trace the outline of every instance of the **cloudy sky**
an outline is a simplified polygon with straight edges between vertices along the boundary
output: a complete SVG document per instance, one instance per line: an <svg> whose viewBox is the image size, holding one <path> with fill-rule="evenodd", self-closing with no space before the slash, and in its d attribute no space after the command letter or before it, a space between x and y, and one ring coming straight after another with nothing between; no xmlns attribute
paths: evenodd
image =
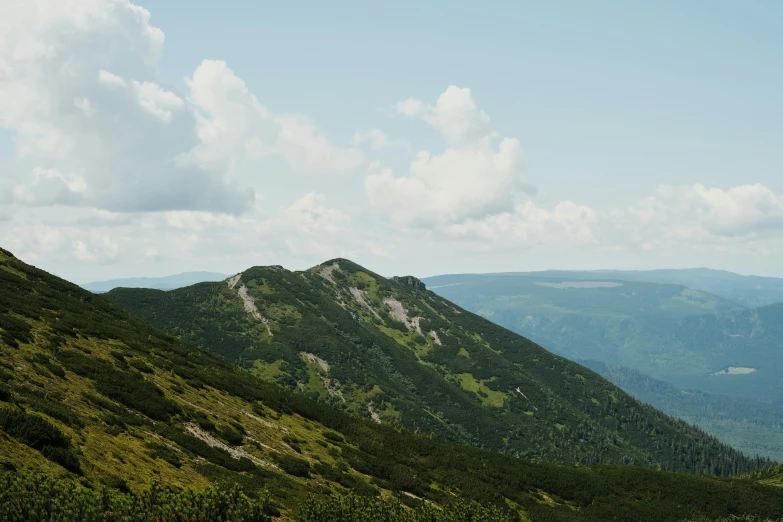
<svg viewBox="0 0 783 522"><path fill-rule="evenodd" d="M524 2L389 2L383 7L360 1L249 2L245 0L6 0L0 3L0 245L29 262L77 282L127 276L153 276L193 270L235 272L253 265L280 264L299 270L334 257L348 257L383 274L515 271L551 268L640 268L704 266L783 277L783 3L774 0L661 2L580 1Z"/></svg>

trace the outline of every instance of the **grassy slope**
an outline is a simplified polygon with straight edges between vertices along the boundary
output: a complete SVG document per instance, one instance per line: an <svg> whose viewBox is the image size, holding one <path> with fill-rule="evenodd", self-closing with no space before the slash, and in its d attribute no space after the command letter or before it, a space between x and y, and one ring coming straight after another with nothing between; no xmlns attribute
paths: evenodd
<svg viewBox="0 0 783 522"><path fill-rule="evenodd" d="M0 461L6 469L45 471L50 476L76 480L88 486L103 483L119 488L142 489L153 478L170 487L204 487L210 484L239 484L252 496L266 487L284 513L311 494L350 490L367 494L397 495L406 502L413 502L406 492L438 502L457 496L501 506L532 520L673 520L700 515L718 516L733 512L746 512L769 516L783 516L783 489L743 480L711 478L630 467L576 468L531 462L438 441L349 416L236 370L203 352L188 347L86 291L25 264L0 249L0 410L4 424L0 431ZM48 430L68 437L62 450L78 459L72 473L52 460L63 461L40 447L41 433ZM196 423L214 441L251 458L235 459L186 435L184 427ZM28 420L25 430L7 422L8 412Z"/></svg>
<svg viewBox="0 0 783 522"><path fill-rule="evenodd" d="M431 292L386 279L345 260L335 260L300 274L277 267L257 267L244 272L233 288L224 283L206 283L170 292L120 289L106 295L110 300L188 341L310 397L348 411L447 439L530 458L565 463L633 463L667 469L724 474L747 472L757 465L705 434L636 401L592 371L550 353L531 342L451 304ZM391 297L404 305L409 321L416 316L422 332L393 318L384 300ZM244 286L253 298L262 321L247 313L237 291Z"/></svg>

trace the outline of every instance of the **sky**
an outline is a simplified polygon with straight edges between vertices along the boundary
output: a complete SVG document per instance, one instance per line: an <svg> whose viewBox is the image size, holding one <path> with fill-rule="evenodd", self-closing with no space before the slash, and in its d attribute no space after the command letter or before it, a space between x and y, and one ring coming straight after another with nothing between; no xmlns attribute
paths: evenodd
<svg viewBox="0 0 783 522"><path fill-rule="evenodd" d="M259 264L302 269L343 256L385 275L572 269L631 269L708 267L748 274L783 276L783 12L777 0L660 2L554 0L550 2L314 2L127 0L7 0L0 3L0 245L29 263L79 283L119 277L157 276L194 270L234 273Z"/></svg>

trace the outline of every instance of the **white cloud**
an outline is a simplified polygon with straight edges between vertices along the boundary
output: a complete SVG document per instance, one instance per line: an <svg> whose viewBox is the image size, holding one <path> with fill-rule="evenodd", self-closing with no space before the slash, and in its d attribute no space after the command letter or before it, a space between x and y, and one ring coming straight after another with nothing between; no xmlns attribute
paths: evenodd
<svg viewBox="0 0 783 522"><path fill-rule="evenodd" d="M240 165L270 156L282 156L297 170L320 173L346 172L357 168L364 160L359 150L339 148L328 141L311 122L298 115L276 115L263 106L224 62L205 60L186 83L189 91L185 97L159 84L157 68L164 40L163 32L151 25L149 12L124 0L35 0L0 4L0 110L0 125L12 132L18 157L25 160L31 174L14 188L14 200L20 204L55 204L88 206L115 212L139 212L169 210L192 210L241 214L253 208L256 200L253 185L268 186L259 180L258 169L248 166L240 172ZM77 195L61 179L37 180L32 175L34 169L54 170L83 179L87 188ZM0 180L0 193L9 193L9 180Z"/></svg>
<svg viewBox="0 0 783 522"><path fill-rule="evenodd" d="M164 122L170 122L174 111L182 110L185 105L184 101L173 93L164 89L155 83L149 82L141 82L133 81L133 87L137 94L139 105L151 114Z"/></svg>
<svg viewBox="0 0 783 522"><path fill-rule="evenodd" d="M92 103L89 99L85 98L74 98L74 106L81 110L85 115L89 117L95 114L96 110Z"/></svg>
<svg viewBox="0 0 783 522"><path fill-rule="evenodd" d="M324 195L310 192L296 201L285 209L281 216L281 222L288 226L292 226L300 231L317 234L334 234L341 231L349 220L348 216L338 209L330 208L325 205L326 199Z"/></svg>
<svg viewBox="0 0 783 522"><path fill-rule="evenodd" d="M611 233L618 235L625 241L649 249L666 242L720 243L737 245L783 236L783 195L776 194L769 188L759 184L741 185L725 189L696 184L691 186L662 186L654 194L624 209L614 211L608 219L612 224Z"/></svg>
<svg viewBox="0 0 783 522"><path fill-rule="evenodd" d="M599 218L595 211L588 207L569 201L565 201L558 204L550 211L542 208L531 202L517 205L513 211L492 215L480 220L470 220L443 228L444 232L450 237L491 244L495 247L499 244L505 244L512 247L519 245L530 246L540 244L550 244L559 243L572 247L576 245L593 243L597 241L595 236Z"/></svg>
<svg viewBox="0 0 783 522"><path fill-rule="evenodd" d="M449 86L440 96L434 106L428 105L421 101L410 98L396 104L396 111L410 117L419 117L442 133L442 135L453 143L458 144L468 142L473 142L490 137L492 133L490 120L487 114L478 108L469 88L461 88L454 86Z"/></svg>
<svg viewBox="0 0 783 522"><path fill-rule="evenodd" d="M122 78L108 71L101 69L99 72L98 79L100 83L108 86L119 87L127 87L127 82Z"/></svg>
<svg viewBox="0 0 783 522"><path fill-rule="evenodd" d="M202 111L203 115L199 120L198 132L201 142L184 160L234 170L242 162L280 154L297 170L309 172L339 173L354 170L363 162L363 156L358 150L335 147L318 131L313 123L299 115L276 115L250 93L245 84L223 61L204 60L187 81L190 92L189 100Z"/></svg>
<svg viewBox="0 0 783 522"><path fill-rule="evenodd" d="M42 179L35 173L29 183L13 188L17 203L86 205L113 211L147 211L197 208L225 212L242 212L254 203L253 191L228 178L223 172L175 165L174 158L198 144L193 131L197 122L191 110L185 110L184 101L155 82L158 58L163 44L163 32L150 25L149 12L124 0L92 0L53 2L36 1L3 3L0 11L2 42L0 46L0 61L7 72L0 83L0 123L13 133L18 154L32 167L46 171L58 170L63 175ZM76 191L66 182L66 173L78 173L87 189Z"/></svg>
<svg viewBox="0 0 783 522"><path fill-rule="evenodd" d="M48 205L79 205L87 189L86 181L78 176L67 176L55 169L48 169L36 168L33 172L33 183L29 186L19 185L12 188L10 192L11 198L14 202L37 206Z"/></svg>
<svg viewBox="0 0 783 522"><path fill-rule="evenodd" d="M372 150L397 149L410 150L411 146L407 141L400 139L391 139L388 134L379 129L371 129L369 130L356 132L353 137L353 143L356 145L368 144Z"/></svg>

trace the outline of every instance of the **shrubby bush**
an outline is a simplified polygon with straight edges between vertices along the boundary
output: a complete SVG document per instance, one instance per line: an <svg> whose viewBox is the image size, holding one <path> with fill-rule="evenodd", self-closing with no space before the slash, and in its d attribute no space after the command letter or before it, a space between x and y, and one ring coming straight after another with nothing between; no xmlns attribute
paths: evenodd
<svg viewBox="0 0 783 522"><path fill-rule="evenodd" d="M79 472L80 468L78 460L70 448L70 438L58 428L40 416L29 414L21 410L9 408L0 408L0 428L13 437L27 445L41 452L44 457L63 466L70 471Z"/></svg>
<svg viewBox="0 0 783 522"><path fill-rule="evenodd" d="M519 518L514 518L494 507L486 508L474 503L459 501L442 507L437 507L420 502L417 507L411 508L397 501L384 501L368 497L349 496L345 497L334 496L327 498L311 498L300 508L296 516L297 522L510 522Z"/></svg>
<svg viewBox="0 0 783 522"><path fill-rule="evenodd" d="M39 475L22 475L0 471L0 520L11 522L45 521L50 522L107 522L111 521L146 522L267 522L271 520L264 512L265 502L251 500L235 488L227 491L215 489L198 492L187 490L180 493L174 493L155 484L140 494L126 493L105 489L93 490L81 487L70 481L61 481Z"/></svg>

